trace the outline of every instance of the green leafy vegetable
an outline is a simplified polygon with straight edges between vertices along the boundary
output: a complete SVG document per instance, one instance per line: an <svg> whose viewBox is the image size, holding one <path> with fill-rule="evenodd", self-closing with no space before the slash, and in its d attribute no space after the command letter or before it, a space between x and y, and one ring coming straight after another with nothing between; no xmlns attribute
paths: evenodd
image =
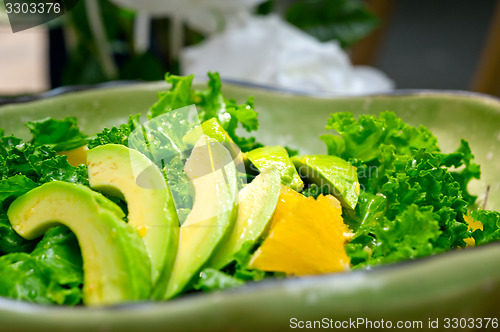
<svg viewBox="0 0 500 332"><path fill-rule="evenodd" d="M239 136L236 132L239 122L247 132L256 131L258 128L257 112L254 110L253 99L249 99L246 104L241 105L237 105L234 100L230 100L227 105L227 113L229 117L223 114L219 115L219 119L225 119L225 122L221 121L223 127L228 133L234 142L238 145L242 152L247 152L262 146L264 146L257 142L254 137L247 138Z"/></svg>
<svg viewBox="0 0 500 332"><path fill-rule="evenodd" d="M210 268L206 268L200 273L200 277L194 284L193 288L197 290L201 290L206 292L223 289L239 287L249 281L258 281L275 274L266 272L256 269L249 268L248 265L253 253L258 246L251 242L243 244L242 248L234 255L234 261L220 271Z"/></svg>
<svg viewBox="0 0 500 332"><path fill-rule="evenodd" d="M433 245L438 239L441 233L439 223L432 211L431 207L420 207L414 204L408 206L392 220L384 218L377 223L374 228L373 233L376 239L376 243L373 247L373 251L370 264L388 263L427 256L445 250Z"/></svg>
<svg viewBox="0 0 500 332"><path fill-rule="evenodd" d="M57 276L49 278L46 272L42 272L44 263L33 258L33 254L28 254L39 240L26 240L21 237L13 230L7 217L6 213L11 202L18 197L46 182L57 180L88 185L88 178L87 171L85 166L74 167L68 163L65 156L60 156L49 145L36 145L28 143L23 143L19 138L11 137L0 137L0 254L6 255L1 257L0 270L1 278L12 278L12 281L3 283L1 287L6 287L0 294L7 296L45 303L49 300L55 303L78 303L79 299L63 301L54 297L61 292L50 282L57 282ZM66 231L59 234L57 238L68 237L59 241L62 250L71 250L63 248L74 235ZM68 296L73 296L68 289L64 288L64 292L68 292ZM52 236L48 233L44 239L48 240ZM9 285L16 289L8 291ZM44 244L43 239L37 247ZM50 287L55 288L51 290L42 287ZM77 260L73 260L74 264L79 264ZM20 283L12 286L12 282ZM36 267L36 271L30 271ZM20 287L24 283L26 287ZM50 295L39 295L45 293ZM54 256L55 260L60 259ZM32 293L36 289L37 293ZM49 292L54 292L51 296Z"/></svg>
<svg viewBox="0 0 500 332"><path fill-rule="evenodd" d="M15 137L4 137L0 139L0 165L3 165L0 169L0 179L5 179L17 175L23 175L38 184L54 180L58 180L88 185L88 178L87 171L85 166L74 167L68 163L65 156L60 156L50 147L46 145L35 146L29 143L22 143L21 140Z"/></svg>
<svg viewBox="0 0 500 332"><path fill-rule="evenodd" d="M500 213L495 211L481 210L476 211L472 211L471 214L473 220L481 222L483 226L483 230L479 229L475 230L472 235L475 240L476 245L481 245L500 240Z"/></svg>
<svg viewBox="0 0 500 332"><path fill-rule="evenodd" d="M24 239L13 230L6 214L8 207L13 200L38 186L35 182L23 175L16 175L0 180L0 255L15 252L27 252L34 248L36 241L29 241Z"/></svg>
<svg viewBox="0 0 500 332"><path fill-rule="evenodd" d="M455 179L460 185L464 200L466 200L469 205L473 205L476 201L477 197L470 194L467 189L468 183L473 179L479 179L480 175L480 166L472 162L474 156L467 141L461 139L461 144L456 152L448 154L442 154L443 161L442 163L447 167L452 167L456 169L463 167L463 169L459 171L452 171L451 173Z"/></svg>
<svg viewBox="0 0 500 332"><path fill-rule="evenodd" d="M241 137L235 132L240 124L248 132L254 131L258 129L257 113L254 108L253 101L251 98L244 104L238 104L233 100L227 100L223 95L221 89L221 81L218 73L209 73L209 79L207 88L199 90L192 90L192 84L193 76L182 77L171 75L166 75L166 81L172 85L169 91L159 93L158 98L160 99L150 108L147 118L152 119L173 110L192 105L196 105L198 112L200 123L212 118L216 116L223 127L243 152L248 151L261 145L256 142L254 138L247 138Z"/></svg>
<svg viewBox="0 0 500 332"><path fill-rule="evenodd" d="M267 273L263 271L256 269L249 268L249 263L252 256L255 251L260 245L260 243L256 244L252 242L247 242L243 244L241 249L234 255L233 259L234 261L222 270L238 279L245 281L258 281L263 279L267 276L273 275L271 273Z"/></svg>
<svg viewBox="0 0 500 332"><path fill-rule="evenodd" d="M0 257L0 295L12 298L31 302L48 304L52 303L73 305L80 303L82 298L81 287L83 282L82 261L78 243L74 235L66 227L58 226L49 230L38 244L31 254L23 253L13 253Z"/></svg>
<svg viewBox="0 0 500 332"><path fill-rule="evenodd" d="M162 114L193 104L191 101L191 88L193 79L193 75L183 77L167 74L166 73L165 79L171 86L170 91L160 92L158 95L158 100L150 109L148 113L148 119L152 119Z"/></svg>
<svg viewBox="0 0 500 332"><path fill-rule="evenodd" d="M194 103L201 109L200 118L202 122L214 117L221 113L225 111L226 105L226 100L222 94L221 90L222 86L219 74L217 73L208 73L209 80L207 85L207 89L201 90L196 90L193 92L192 101Z"/></svg>
<svg viewBox="0 0 500 332"><path fill-rule="evenodd" d="M5 212L1 212L0 215L0 255L2 255L17 252L30 252L34 248L36 244L36 240L30 241L23 238L14 231Z"/></svg>
<svg viewBox="0 0 500 332"><path fill-rule="evenodd" d="M164 166L163 171L165 176L168 180L169 187L174 197L175 204L178 211L182 211L182 215L183 216L179 215L179 221L183 222L191 210L193 203L193 196L191 193L188 179L184 171L184 165L180 157L176 156L177 157L172 158L169 163Z"/></svg>
<svg viewBox="0 0 500 332"><path fill-rule="evenodd" d="M37 121L30 121L25 124L29 129L33 137L31 141L32 145L50 145L55 151L70 150L85 145L87 142L87 136L82 133L79 128L75 117L67 117L60 120L49 118Z"/></svg>
<svg viewBox="0 0 500 332"><path fill-rule="evenodd" d="M129 136L136 128L140 126L140 114L139 114L129 116L128 123L113 127L110 129L106 128L101 132L97 134L95 138L91 140L88 144L88 148L91 149L101 145L110 144L118 144L128 146L128 142Z"/></svg>
<svg viewBox="0 0 500 332"><path fill-rule="evenodd" d="M355 236L346 248L354 266L365 266L411 259L441 252L453 248L465 246L464 239L470 236L464 217L467 213L467 208L475 199L466 189L468 182L473 178L479 178L479 168L474 162L468 145L464 140L456 152L449 154L440 152L436 139L429 130L421 126L417 128L409 126L391 112L382 112L379 117L363 115L356 119L349 113L333 113L326 128L338 130L340 136L326 135L321 137L327 145L329 154L334 154L350 161L357 169L362 192L355 211L344 211L344 216L347 222L355 231Z"/></svg>
<svg viewBox="0 0 500 332"><path fill-rule="evenodd" d="M329 194L329 190L328 185L323 185L325 186L320 187L316 184L312 183L309 187L306 188L301 192L304 196L309 197L314 197L315 199L320 195L325 195Z"/></svg>
<svg viewBox="0 0 500 332"><path fill-rule="evenodd" d="M201 290L206 292L231 288L242 286L245 282L221 271L210 268L207 268L200 272L200 277L194 285L193 288L197 290Z"/></svg>
<svg viewBox="0 0 500 332"><path fill-rule="evenodd" d="M430 152L435 152L439 151L437 140L431 132L426 128L422 126L416 128L407 124L401 119L391 112L382 112L378 118L374 116L366 115L362 115L356 120L352 113L346 112L332 114L325 129L333 129L337 131L341 137L329 135L325 135L321 137L327 144L328 154L337 155L345 159L357 159L367 162L384 157L381 146L393 146L395 154L405 156L413 154L414 152L423 148Z"/></svg>
<svg viewBox="0 0 500 332"><path fill-rule="evenodd" d="M2 203L8 199L12 197L18 197L24 194L32 189L36 188L38 185L37 183L23 175L13 175L13 176L0 180L0 203Z"/></svg>

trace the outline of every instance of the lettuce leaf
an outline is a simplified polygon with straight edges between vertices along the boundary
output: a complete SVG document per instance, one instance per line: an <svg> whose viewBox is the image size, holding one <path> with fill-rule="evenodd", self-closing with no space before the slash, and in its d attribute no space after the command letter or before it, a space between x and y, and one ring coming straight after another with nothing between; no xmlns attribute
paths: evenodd
<svg viewBox="0 0 500 332"><path fill-rule="evenodd" d="M483 230L479 229L475 230L472 234L472 236L475 240L476 245L481 245L500 240L500 213L496 211L482 210L478 210L476 211L472 211L471 214L473 220L481 222L483 226Z"/></svg>
<svg viewBox="0 0 500 332"><path fill-rule="evenodd" d="M66 156L58 155L50 146L44 145L37 146L29 143L24 143L18 138L11 136L0 138L0 165L3 165L0 169L0 179L5 179L17 175L23 175L36 183L40 184L50 181L57 180L88 185L88 178L86 166L74 167L67 162Z"/></svg>
<svg viewBox="0 0 500 332"><path fill-rule="evenodd" d="M253 137L247 138L242 137L236 133L239 125L248 132L254 131L258 129L257 111L256 113L251 97L245 104L239 104L235 101L226 99L223 95L221 89L221 80L218 73L208 73L209 79L206 89L192 89L193 75L184 77L167 74L165 79L171 86L170 90L158 93L158 100L150 109L148 113L148 119L151 119L174 110L191 105L196 105L201 123L216 116L223 127L243 152L245 152L257 147L261 146Z"/></svg>
<svg viewBox="0 0 500 332"><path fill-rule="evenodd" d="M0 257L0 296L42 304L61 304L74 305L81 302L83 277L81 253L75 235L65 227L59 226L51 228L37 245L31 254L25 253L13 253Z"/></svg>
<svg viewBox="0 0 500 332"><path fill-rule="evenodd" d="M335 113L328 119L327 130L332 129L336 130L341 136L336 138L332 135L326 135L322 136L323 141L327 144L328 154L336 155L345 159L356 159L361 160L366 163L378 159L382 159L384 147L389 146L393 147L395 154L404 156L411 155L416 151L423 148L430 152L438 152L439 148L435 136L426 128L422 126L416 128L407 124L393 113L387 111L380 113L379 118L369 115L362 115L356 120L351 112Z"/></svg>
<svg viewBox="0 0 500 332"><path fill-rule="evenodd" d="M127 123L119 126L115 126L111 128L106 128L102 131L96 135L96 137L90 140L88 144L88 148L91 149L101 145L110 144L116 144L128 146L128 139L130 135L136 128L140 126L140 113L135 115L130 115Z"/></svg>
<svg viewBox="0 0 500 332"><path fill-rule="evenodd" d="M14 176L0 180L0 255L15 252L27 252L33 249L33 248L37 241L27 241L16 233L11 226L6 213L8 207L13 200L18 197L37 187L39 185L30 179L23 175L14 175Z"/></svg>
<svg viewBox="0 0 500 332"><path fill-rule="evenodd" d="M5 212L0 213L0 214L0 255L18 252L30 252L35 246L37 242L36 240L29 241L23 238L14 231Z"/></svg>
<svg viewBox="0 0 500 332"><path fill-rule="evenodd" d="M147 116L149 120L170 111L194 104L191 100L191 88L193 79L193 75L183 77L169 74L167 73L165 77L166 82L172 85L171 86L170 90L158 93L158 100L150 109Z"/></svg>
<svg viewBox="0 0 500 332"><path fill-rule="evenodd" d="M324 185L321 187L313 183L314 184L311 184L301 192L301 194L307 197L312 197L316 199L320 195L327 195L330 193L328 185Z"/></svg>
<svg viewBox="0 0 500 332"><path fill-rule="evenodd" d="M458 148L456 152L448 154L442 154L442 164L449 168L452 167L455 169L451 173L455 179L460 185L464 199L469 205L473 205L476 202L477 196L472 195L468 192L467 187L468 183L473 179L480 179L480 166L471 161L475 158L474 157L469 146L468 142L462 139L460 147ZM457 171L461 166L463 169Z"/></svg>
<svg viewBox="0 0 500 332"><path fill-rule="evenodd" d="M80 131L75 117L67 117L60 120L49 118L36 121L30 121L25 124L29 129L33 137L31 141L32 145L50 145L55 151L70 150L85 145L87 142L87 136Z"/></svg>
<svg viewBox="0 0 500 332"><path fill-rule="evenodd" d="M168 178L169 187L174 197L175 202L177 210L182 212L182 216L179 214L179 221L183 222L191 210L193 203L193 196L190 188L188 179L184 171L184 166L183 162L179 156L176 156L168 162L163 169L164 174L165 178L169 177Z"/></svg>
<svg viewBox="0 0 500 332"><path fill-rule="evenodd" d="M207 89L197 90L193 90L192 103L196 104L200 111L200 119L204 121L217 116L222 113L223 113L226 108L226 100L221 92L222 84L218 73L212 73L208 73L209 80L207 84Z"/></svg>
<svg viewBox="0 0 500 332"><path fill-rule="evenodd" d="M234 142L238 145L242 152L247 152L262 146L262 144L258 143L254 137L247 138L239 136L236 132L240 123L247 132L256 131L259 125L257 117L258 117L258 113L254 109L253 99L251 98L244 104L238 106L234 100L229 100L227 106L227 114L230 115L226 117L224 113L219 116L219 119L223 119L226 121L221 121L222 125Z"/></svg>
<svg viewBox="0 0 500 332"><path fill-rule="evenodd" d="M196 282L193 287L196 290L201 290L207 292L225 289L238 287L242 286L245 282L228 274L218 270L210 268L206 268L200 272L199 278Z"/></svg>
<svg viewBox="0 0 500 332"><path fill-rule="evenodd" d="M232 263L220 270L209 268L204 269L200 274L199 278L192 287L197 290L201 290L206 292L223 289L239 287L249 281L258 281L275 274L269 273L256 269L249 268L248 264L253 254L258 246L251 242L246 242L238 252L234 255Z"/></svg>
<svg viewBox="0 0 500 332"><path fill-rule="evenodd" d="M479 167L472 162L473 156L467 143L463 140L457 152L446 154L441 152L436 139L429 130L422 126L415 128L405 123L392 112L382 112L379 117L362 114L357 120L351 113L334 113L328 121L327 129L335 129L341 136L327 135L320 137L327 145L328 153L339 156L350 161L357 168L361 192L355 211L344 210L344 219L355 232L355 236L346 248L354 266L370 266L426 256L454 248L465 246L464 239L470 236L464 217L467 213L467 207L475 201L475 197L467 193L467 185L471 179L479 177Z"/></svg>
<svg viewBox="0 0 500 332"><path fill-rule="evenodd" d="M15 252L29 252L37 242L37 240L28 241L19 236L12 228L7 218L6 213L11 202L18 197L46 182L57 180L88 185L88 177L87 170L85 166L74 167L67 162L66 156L60 156L50 147L46 145L41 145L37 146L29 143L24 143L18 138L11 136L0 138L0 255Z"/></svg>
<svg viewBox="0 0 500 332"><path fill-rule="evenodd" d="M169 90L158 93L158 100L148 111L147 118L150 120L168 112L188 106L195 105L198 111L201 123L216 116L223 127L243 152L262 146L253 137L245 138L236 133L239 126L248 132L258 130L258 116L251 98L245 104L238 104L233 100L229 100L224 97L221 90L221 80L218 73L208 73L209 79L206 89L192 89L193 76L179 76L167 74L164 79L172 86ZM105 144L117 144L128 145L128 138L132 131L139 126L139 115L130 116L128 123L110 128L106 128L88 143L90 149Z"/></svg>

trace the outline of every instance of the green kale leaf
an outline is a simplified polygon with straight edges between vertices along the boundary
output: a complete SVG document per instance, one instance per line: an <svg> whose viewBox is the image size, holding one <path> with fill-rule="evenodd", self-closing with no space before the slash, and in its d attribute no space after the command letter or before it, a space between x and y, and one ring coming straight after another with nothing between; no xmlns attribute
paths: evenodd
<svg viewBox="0 0 500 332"><path fill-rule="evenodd" d="M429 130L422 126L415 128L407 124L390 112L382 112L380 116L362 115L357 119L350 113L342 113L332 114L326 129L335 129L341 136L325 135L320 138L327 144L328 152L348 160L357 168L361 192L355 211L344 210L344 219L355 232L355 236L345 248L354 267L369 266L426 256L454 248L465 246L464 239L470 236L464 217L467 213L467 207L476 199L466 191L467 183L473 178L479 178L479 167L472 162L473 156L467 143L463 140L459 149L455 153L445 154L440 151L436 139Z"/></svg>
<svg viewBox="0 0 500 332"><path fill-rule="evenodd" d="M110 144L116 144L128 146L128 140L130 135L136 128L140 126L140 114L138 114L129 116L128 122L119 126L115 126L110 129L106 128L101 132L97 134L95 138L91 139L88 144L88 148L91 149L101 145Z"/></svg>
<svg viewBox="0 0 500 332"><path fill-rule="evenodd" d="M472 236L475 240L475 245L481 245L500 240L500 213L496 211L482 210L472 211L470 216L476 221L480 221L483 226L483 230L479 229L473 230Z"/></svg>
<svg viewBox="0 0 500 332"><path fill-rule="evenodd" d="M51 118L35 121L30 121L25 124L29 129L33 137L31 141L32 145L50 145L55 151L70 150L87 144L87 136L80 131L75 117L67 117L60 120Z"/></svg>
<svg viewBox="0 0 500 332"><path fill-rule="evenodd" d="M15 252L28 252L36 245L37 240L28 241L19 236L12 228L9 222L6 214L9 207L13 200L44 183L57 180L88 185L88 177L87 170L85 166L74 167L67 162L66 156L60 156L50 147L46 145L35 145L28 143L23 143L20 139L11 136L0 138L0 255Z"/></svg>
<svg viewBox="0 0 500 332"><path fill-rule="evenodd" d="M165 113L193 104L191 97L191 90L193 78L193 75L183 77L169 74L167 72L165 79L171 86L170 90L158 93L158 100L150 109L148 113L148 119L152 119Z"/></svg>
<svg viewBox="0 0 500 332"><path fill-rule="evenodd" d="M74 305L80 303L82 298L82 291L83 277L81 253L75 235L65 227L59 226L51 228L37 245L31 254L25 253L12 253L0 257L0 296L42 304L59 304Z"/></svg>
<svg viewBox="0 0 500 332"><path fill-rule="evenodd" d="M245 282L228 274L221 271L210 268L206 268L200 272L199 278L196 282L193 287L196 290L201 290L205 292L210 292L212 291L225 289L238 287L242 286Z"/></svg>

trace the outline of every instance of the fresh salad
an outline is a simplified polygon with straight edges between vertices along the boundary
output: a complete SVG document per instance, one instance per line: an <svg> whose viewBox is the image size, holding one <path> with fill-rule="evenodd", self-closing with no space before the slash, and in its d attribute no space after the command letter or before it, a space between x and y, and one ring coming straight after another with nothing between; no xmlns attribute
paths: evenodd
<svg viewBox="0 0 500 332"><path fill-rule="evenodd" d="M9 135L9 128L0 129L0 296L41 304L101 306L133 301L168 300L193 292L208 292L237 287L268 278L294 278L323 273L343 273L437 254L454 249L483 245L500 239L500 213L483 209L466 187L472 179L479 179L480 171L467 142L463 139L457 152L443 154L434 135L427 128L408 125L391 112L355 117L350 113L333 113L324 123L331 132L318 138L326 144L328 153L324 155L306 155L285 146L264 146L244 132L256 131L259 124L252 97L242 104L222 96L219 74L209 74L207 89L192 89L193 77L166 76L171 89L160 93L145 117L131 115L128 122L96 133L82 133L75 118L45 119L25 123L33 137L27 141Z"/></svg>

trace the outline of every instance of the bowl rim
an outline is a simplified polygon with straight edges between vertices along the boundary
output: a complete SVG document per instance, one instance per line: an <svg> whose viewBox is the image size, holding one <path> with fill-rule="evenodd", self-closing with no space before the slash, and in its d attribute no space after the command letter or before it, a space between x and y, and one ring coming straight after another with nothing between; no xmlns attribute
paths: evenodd
<svg viewBox="0 0 500 332"><path fill-rule="evenodd" d="M246 88L270 92L292 96L326 99L374 97L397 96L417 96L440 95L450 95L473 98L474 99L485 99L500 103L500 96L496 96L478 92L464 90L446 89L421 89L417 88L407 89L395 89L390 91L356 94L333 94L325 92L300 91L295 89L251 82L247 81L221 78L222 86L229 85L242 88ZM8 105L16 104L41 100L77 92L91 92L99 90L138 86L146 86L155 87L165 85L165 81L116 80L97 84L88 84L64 86L58 87L41 93L9 97L0 97L0 107ZM195 78L193 83L197 84L205 83L209 80L203 79Z"/></svg>
<svg viewBox="0 0 500 332"><path fill-rule="evenodd" d="M87 314L119 312L123 313L134 312L138 310L147 310L153 307L158 308L162 307L166 308L180 304L185 304L191 302L201 301L220 296L230 296L236 294L242 295L250 293L254 290L265 290L277 286L287 286L299 284L313 284L316 282L349 279L355 276L362 276L374 274L387 273L394 270L400 270L405 267L409 266L413 267L426 265L428 263L436 262L461 255L464 250L469 253L491 250L500 250L500 241L498 241L479 246L464 248L456 248L440 253L415 259L385 264L365 269L352 270L339 273L329 273L290 278L269 278L258 281L249 281L240 287L226 289L209 292L200 292L183 294L182 296L167 300L156 301L151 299L125 303L94 307L88 306L81 304L73 306L67 305L33 303L0 296L0 313L2 310L20 313L36 313L40 314L49 313L75 313L83 315Z"/></svg>

